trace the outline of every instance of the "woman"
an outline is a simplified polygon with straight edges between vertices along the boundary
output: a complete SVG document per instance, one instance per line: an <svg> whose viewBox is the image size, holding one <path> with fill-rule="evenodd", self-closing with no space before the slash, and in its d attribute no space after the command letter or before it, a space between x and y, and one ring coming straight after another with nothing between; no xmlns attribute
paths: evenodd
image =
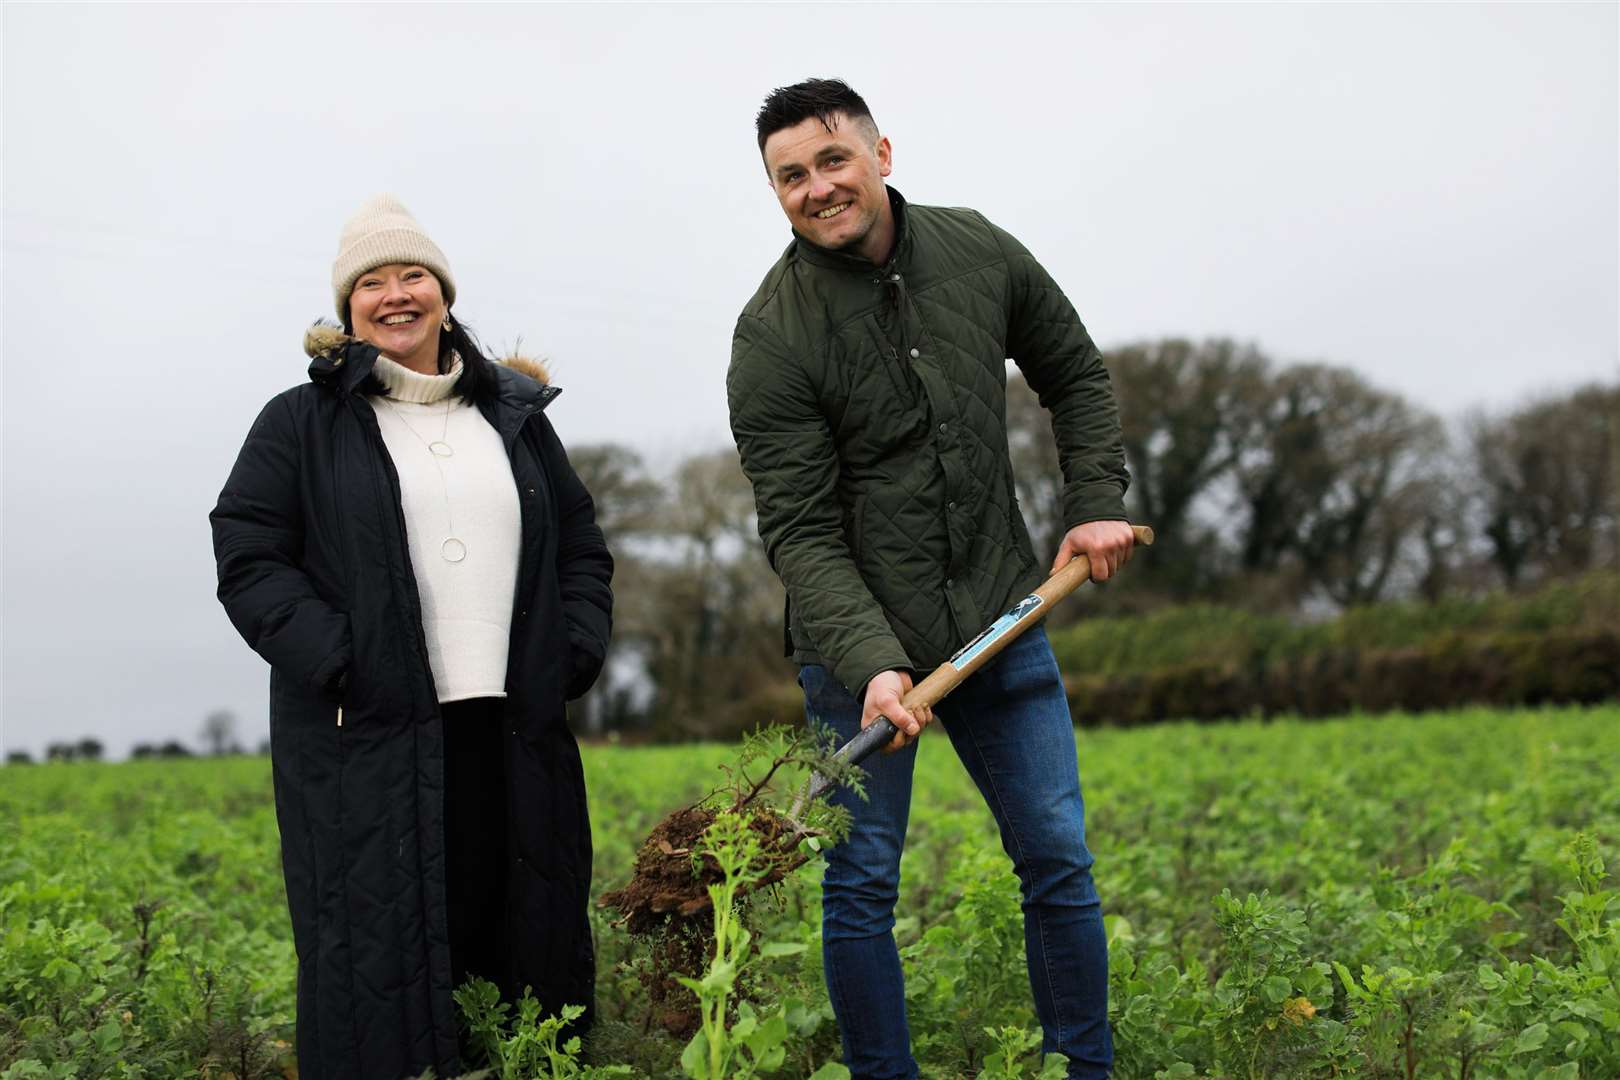
<svg viewBox="0 0 1620 1080"><path fill-rule="evenodd" d="M211 517L221 600L242 637L271 665L271 752L286 885L298 958L297 1053L303 1079L454 1075L461 1066L452 990L471 974L492 980L509 999L531 985L546 1011L592 1003L594 960L586 911L591 852L581 760L565 721L564 700L585 693L601 668L610 625L612 563L586 492L543 411L559 391L520 371L488 361L452 313L455 283L442 253L396 199L383 195L368 201L342 231L332 288L343 330L320 324L306 336L309 382L275 397L256 419Z"/></svg>

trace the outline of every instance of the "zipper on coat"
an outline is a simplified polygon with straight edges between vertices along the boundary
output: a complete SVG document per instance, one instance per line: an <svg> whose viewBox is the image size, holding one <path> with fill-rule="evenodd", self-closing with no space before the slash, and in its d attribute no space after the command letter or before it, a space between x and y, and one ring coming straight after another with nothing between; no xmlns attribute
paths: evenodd
<svg viewBox="0 0 1620 1080"><path fill-rule="evenodd" d="M544 403L539 407L526 411L518 422L511 441L502 440L506 450L508 463L518 490L520 517L520 554L513 594L511 610L513 615L509 628L509 648L508 675L516 650L511 648L511 640L519 631L519 620L526 617L526 609L522 607L523 598L533 591L533 574L524 571L537 569L531 562L531 545L521 543L521 537L533 522L530 515L540 512L531 504L542 498L536 490L529 493L536 495L536 500L527 500L517 478L514 455L514 448L522 442L524 429L534 417L544 411ZM556 505L555 490L547 473L543 454L534 446L534 464L541 483L547 488L545 499ZM491 420L491 426L499 429Z"/></svg>
<svg viewBox="0 0 1620 1080"><path fill-rule="evenodd" d="M409 605L408 620L412 625L416 655L427 684L429 697L436 715L442 720L442 710L439 704L426 638L419 587L410 557L408 533L403 504L402 489L397 470L383 438L375 406L366 400L361 416L363 428L371 440L374 452L379 455L384 484L393 508L404 578L403 583ZM430 974L429 1011L431 1016L435 1011L432 1002L436 997L431 991L432 979ZM425 891L427 878L425 872L420 879ZM443 803L439 806L441 827L443 820ZM435 1026L444 1017L434 1017Z"/></svg>
<svg viewBox="0 0 1620 1080"><path fill-rule="evenodd" d="M410 559L407 525L404 514L402 492L397 470L381 434L376 408L367 401L364 406L368 415L362 414L363 427L380 457L385 484L394 513L404 572L405 591L410 604L410 621L414 630L412 637L418 661L429 685L430 695L437 710L437 697L425 635L420 596L414 569Z"/></svg>
<svg viewBox="0 0 1620 1080"><path fill-rule="evenodd" d="M337 706L336 725L338 728L342 728L343 724L343 709L341 705Z"/></svg>

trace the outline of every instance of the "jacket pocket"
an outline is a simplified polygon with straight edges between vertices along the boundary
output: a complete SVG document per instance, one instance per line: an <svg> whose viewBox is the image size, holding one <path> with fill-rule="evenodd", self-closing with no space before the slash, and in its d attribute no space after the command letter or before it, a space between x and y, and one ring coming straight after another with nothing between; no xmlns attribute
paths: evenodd
<svg viewBox="0 0 1620 1080"><path fill-rule="evenodd" d="M572 633L565 633L566 644L565 669L566 675L565 700L570 701L577 700L590 690L600 675L605 661L605 653L597 651L576 640Z"/></svg>
<svg viewBox="0 0 1620 1080"><path fill-rule="evenodd" d="M1022 514L1012 474L1008 472L1007 476L1006 519L1009 532L1009 541L1023 566L1030 567L1039 564L1033 549L1033 542Z"/></svg>
<svg viewBox="0 0 1620 1080"><path fill-rule="evenodd" d="M907 363L901 356L899 350L884 332L875 315L868 315L864 320L875 356L874 360L886 373L899 402L906 407L913 407L917 400L916 391L912 384L912 376Z"/></svg>
<svg viewBox="0 0 1620 1080"><path fill-rule="evenodd" d="M869 499L867 494L863 493L856 496L851 512L848 542L852 558L860 569L863 549L865 545L864 539L866 510Z"/></svg>

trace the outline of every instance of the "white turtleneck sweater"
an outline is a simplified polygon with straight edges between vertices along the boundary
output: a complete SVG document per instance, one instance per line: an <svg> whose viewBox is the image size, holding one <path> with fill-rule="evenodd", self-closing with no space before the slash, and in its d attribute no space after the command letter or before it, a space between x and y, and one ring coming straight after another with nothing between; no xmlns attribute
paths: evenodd
<svg viewBox="0 0 1620 1080"><path fill-rule="evenodd" d="M520 552L521 520L516 486L501 438L474 405L451 395L463 369L458 359L448 375L423 375L379 355L373 371L388 394L371 398L385 443L399 477L409 553L417 584L431 670L440 703L480 697L504 697L510 626ZM429 447L440 442L449 446L449 456L436 455ZM452 562L445 557L463 552L465 558Z"/></svg>

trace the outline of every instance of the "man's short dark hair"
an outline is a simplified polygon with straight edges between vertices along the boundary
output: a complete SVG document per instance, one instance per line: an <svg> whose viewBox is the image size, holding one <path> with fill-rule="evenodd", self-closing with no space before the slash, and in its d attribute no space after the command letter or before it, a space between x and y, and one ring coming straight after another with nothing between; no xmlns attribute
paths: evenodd
<svg viewBox="0 0 1620 1080"><path fill-rule="evenodd" d="M863 98L840 79L809 79L798 83L773 90L761 107L756 118L758 142L762 157L767 139L775 132L795 126L812 116L820 121L830 133L836 128L839 113L856 121L864 121L875 134L877 129L871 113Z"/></svg>

